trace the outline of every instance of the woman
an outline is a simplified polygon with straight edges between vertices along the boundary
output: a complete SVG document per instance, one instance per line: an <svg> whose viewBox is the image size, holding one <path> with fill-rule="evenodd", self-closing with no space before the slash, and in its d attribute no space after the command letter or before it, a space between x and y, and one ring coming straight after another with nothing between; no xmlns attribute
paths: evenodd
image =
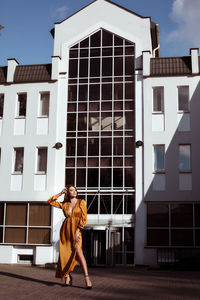
<svg viewBox="0 0 200 300"><path fill-rule="evenodd" d="M78 261L82 267L85 277L86 284L86 288L91 289L92 285L88 273L87 265L82 249L82 238L81 231L86 224L87 220L87 210L86 206L85 201L77 198L77 188L71 185L65 188L58 194L50 198L47 202L51 205L62 209L65 216L65 219L60 230L59 253L59 258L56 273L56 277L64 279L67 286L72 285L72 277L70 273L74 268ZM63 194L65 194L63 202L59 202L55 201Z"/></svg>

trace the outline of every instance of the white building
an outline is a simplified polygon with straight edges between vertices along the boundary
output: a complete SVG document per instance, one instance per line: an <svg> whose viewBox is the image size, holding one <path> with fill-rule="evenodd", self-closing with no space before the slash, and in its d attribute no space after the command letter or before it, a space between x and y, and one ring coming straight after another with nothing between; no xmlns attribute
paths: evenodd
<svg viewBox="0 0 200 300"><path fill-rule="evenodd" d="M56 24L51 32L54 38L54 51L51 65L19 65L15 59L9 59L7 67L0 67L0 147L1 151L0 178L0 263L16 263L30 260L37 264L57 262L59 230L63 220L62 212L47 205L47 199L61 190L65 184L73 184L78 187L79 197L86 200L88 208L88 221L86 229L83 234L87 260L89 265L143 264L151 265L159 263L163 260L173 262L178 250L182 256L186 247L192 252L196 250L200 244L200 229L198 195L198 179L200 175L199 160L198 123L199 102L199 64L198 49L192 49L189 57L160 58L158 26L148 17L142 17L108 0L96 0L65 20Z"/></svg>

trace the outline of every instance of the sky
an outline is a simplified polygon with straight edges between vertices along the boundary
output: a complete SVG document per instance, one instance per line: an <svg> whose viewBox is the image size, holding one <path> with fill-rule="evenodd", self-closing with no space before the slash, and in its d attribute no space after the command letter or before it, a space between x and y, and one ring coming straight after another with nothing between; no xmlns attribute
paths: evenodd
<svg viewBox="0 0 200 300"><path fill-rule="evenodd" d="M21 65L51 63L51 57L53 54L53 39L50 32L56 22L60 22L93 1L91 0L0 0L0 25L5 26L0 32L0 66L6 66L8 58L15 58ZM200 36L199 32L200 24L200 0L111 0L136 13L145 17L150 16L152 21L159 24L161 51L161 57L172 56L188 56L190 48L200 48Z"/></svg>

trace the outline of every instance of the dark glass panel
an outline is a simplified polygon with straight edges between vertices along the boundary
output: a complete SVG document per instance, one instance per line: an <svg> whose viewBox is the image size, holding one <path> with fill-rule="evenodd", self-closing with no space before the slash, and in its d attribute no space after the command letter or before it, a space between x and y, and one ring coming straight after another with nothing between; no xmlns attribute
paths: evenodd
<svg viewBox="0 0 200 300"><path fill-rule="evenodd" d="M80 156L86 156L86 139L84 138L80 138L78 139L77 140L77 155Z"/></svg>
<svg viewBox="0 0 200 300"><path fill-rule="evenodd" d="M116 166L123 166L123 158L121 157L114 157L113 160L113 165Z"/></svg>
<svg viewBox="0 0 200 300"><path fill-rule="evenodd" d="M123 57L115 57L114 60L114 76L118 76L123 75Z"/></svg>
<svg viewBox="0 0 200 300"><path fill-rule="evenodd" d="M77 58L78 56L78 49L74 50L75 49L71 49L70 52L70 58Z"/></svg>
<svg viewBox="0 0 200 300"><path fill-rule="evenodd" d="M105 167L111 167L112 162L112 158L110 157L101 157L101 168L102 166Z"/></svg>
<svg viewBox="0 0 200 300"><path fill-rule="evenodd" d="M174 227L192 227L193 225L193 208L192 204L172 204L171 207L171 226Z"/></svg>
<svg viewBox="0 0 200 300"><path fill-rule="evenodd" d="M195 227L200 227L200 204L194 204L195 214Z"/></svg>
<svg viewBox="0 0 200 300"><path fill-rule="evenodd" d="M134 55L134 47L125 47L125 55Z"/></svg>
<svg viewBox="0 0 200 300"><path fill-rule="evenodd" d="M123 131L114 131L114 136L118 137L123 136Z"/></svg>
<svg viewBox="0 0 200 300"><path fill-rule="evenodd" d="M80 57L88 57L89 55L89 49L81 49L80 52ZM83 75L83 77L84 77L84 76Z"/></svg>
<svg viewBox="0 0 200 300"><path fill-rule="evenodd" d="M108 137L112 136L112 132L110 131L101 131L101 136L104 137Z"/></svg>
<svg viewBox="0 0 200 300"><path fill-rule="evenodd" d="M91 83L99 83L100 82L100 78L91 78L90 76L89 81Z"/></svg>
<svg viewBox="0 0 200 300"><path fill-rule="evenodd" d="M134 228L124 228L124 234L125 252L128 251L134 251ZM132 255L133 257L133 254Z"/></svg>
<svg viewBox="0 0 200 300"><path fill-rule="evenodd" d="M30 228L29 230L28 239L28 243L33 244L50 244L50 238L51 230L46 228Z"/></svg>
<svg viewBox="0 0 200 300"><path fill-rule="evenodd" d="M196 229L195 232L195 246L200 246L200 230L198 229Z"/></svg>
<svg viewBox="0 0 200 300"><path fill-rule="evenodd" d="M75 179L75 171L74 169L66 168L65 173L65 186L70 185L68 184L74 185Z"/></svg>
<svg viewBox="0 0 200 300"><path fill-rule="evenodd" d="M87 206L88 214L97 214L98 212L98 196L96 195L88 195L87 198Z"/></svg>
<svg viewBox="0 0 200 300"><path fill-rule="evenodd" d="M111 196L109 195L101 195L100 200L100 214L111 214Z"/></svg>
<svg viewBox="0 0 200 300"><path fill-rule="evenodd" d="M124 214L134 214L135 212L135 199L134 195L125 195L124 202Z"/></svg>
<svg viewBox="0 0 200 300"><path fill-rule="evenodd" d="M77 78L75 79L69 79L68 82L70 84L77 84Z"/></svg>
<svg viewBox="0 0 200 300"><path fill-rule="evenodd" d="M82 83L86 83L87 85L88 81L88 78L79 78L79 83L81 84Z"/></svg>
<svg viewBox="0 0 200 300"><path fill-rule="evenodd" d="M128 138L129 137L125 138L125 155L133 155L135 151L135 143L133 138L132 137Z"/></svg>
<svg viewBox="0 0 200 300"><path fill-rule="evenodd" d="M81 111L87 111L87 103L78 103L78 110Z"/></svg>
<svg viewBox="0 0 200 300"><path fill-rule="evenodd" d="M100 170L100 186L103 187L110 187L111 185L111 169L107 168L103 169L102 167Z"/></svg>
<svg viewBox="0 0 200 300"><path fill-rule="evenodd" d="M148 203L147 206L147 227L168 227L169 225L169 206L168 204L160 203Z"/></svg>
<svg viewBox="0 0 200 300"><path fill-rule="evenodd" d="M77 86L75 85L72 85L68 86L68 101L77 101Z"/></svg>
<svg viewBox="0 0 200 300"><path fill-rule="evenodd" d="M0 205L0 225L3 225L4 215L4 205L2 202Z"/></svg>
<svg viewBox="0 0 200 300"><path fill-rule="evenodd" d="M80 59L80 66L79 73L79 77L88 77L88 59Z"/></svg>
<svg viewBox="0 0 200 300"><path fill-rule="evenodd" d="M86 130L87 130L87 114L83 113L79 113L78 116L78 129L79 131Z"/></svg>
<svg viewBox="0 0 200 300"><path fill-rule="evenodd" d="M90 52L90 57L99 57L100 55L100 50L101 49L97 48L92 49L91 47Z"/></svg>
<svg viewBox="0 0 200 300"><path fill-rule="evenodd" d="M68 156L74 156L75 154L75 139L67 139L67 146L66 144L67 148L65 149L67 149L66 154Z"/></svg>
<svg viewBox="0 0 200 300"><path fill-rule="evenodd" d="M99 139L97 138L89 138L88 141L88 155L91 156L98 156L99 154Z"/></svg>
<svg viewBox="0 0 200 300"><path fill-rule="evenodd" d="M89 131L88 133L88 137L99 137L99 131L94 132L96 131Z"/></svg>
<svg viewBox="0 0 200 300"><path fill-rule="evenodd" d="M114 168L113 171L113 186L116 187L122 187L123 185L123 169L121 168Z"/></svg>
<svg viewBox="0 0 200 300"><path fill-rule="evenodd" d="M112 149L112 139L110 138L102 138L101 141L101 155L111 155Z"/></svg>
<svg viewBox="0 0 200 300"><path fill-rule="evenodd" d="M102 46L112 46L113 42L113 35L111 33L104 30L101 32L103 33Z"/></svg>
<svg viewBox="0 0 200 300"><path fill-rule="evenodd" d="M101 109L102 111L107 110L112 110L112 102L102 102L101 107Z"/></svg>
<svg viewBox="0 0 200 300"><path fill-rule="evenodd" d="M89 130L94 131L98 131L99 129L99 113L90 113L89 116Z"/></svg>
<svg viewBox="0 0 200 300"><path fill-rule="evenodd" d="M91 102L89 105L89 110L92 111L99 111L100 106L99 102L94 103L96 102Z"/></svg>
<svg viewBox="0 0 200 300"><path fill-rule="evenodd" d="M135 176L134 169L132 168L125 168L125 186L128 187L134 187L135 185Z"/></svg>
<svg viewBox="0 0 200 300"><path fill-rule="evenodd" d="M114 55L117 56L123 56L123 47L115 47L114 50Z"/></svg>
<svg viewBox="0 0 200 300"><path fill-rule="evenodd" d="M114 110L121 110L119 111L123 110L123 102L121 101L116 101L118 102L114 102Z"/></svg>
<svg viewBox="0 0 200 300"><path fill-rule="evenodd" d="M80 132L77 132L77 136L80 137L86 137L87 136L87 132L82 131L78 131Z"/></svg>
<svg viewBox="0 0 200 300"><path fill-rule="evenodd" d="M111 100L112 98L112 84L102 84L102 100Z"/></svg>
<svg viewBox="0 0 200 300"><path fill-rule="evenodd" d="M169 230L167 229L148 229L147 232L147 246L169 246Z"/></svg>
<svg viewBox="0 0 200 300"><path fill-rule="evenodd" d="M111 48L103 48L102 51L102 56L112 56L113 53L113 49Z"/></svg>
<svg viewBox="0 0 200 300"><path fill-rule="evenodd" d="M79 85L79 101L87 101L88 97L88 85Z"/></svg>
<svg viewBox="0 0 200 300"><path fill-rule="evenodd" d="M68 112L76 112L76 103L68 103Z"/></svg>
<svg viewBox="0 0 200 300"><path fill-rule="evenodd" d="M123 84L121 83L115 83L114 86L114 99L117 100L123 99ZM117 103L116 104L117 106Z"/></svg>
<svg viewBox="0 0 200 300"><path fill-rule="evenodd" d="M75 159L73 158L66 158L66 167L74 167L75 165Z"/></svg>
<svg viewBox="0 0 200 300"><path fill-rule="evenodd" d="M113 198L113 214L122 214L123 212L123 195L114 195Z"/></svg>
<svg viewBox="0 0 200 300"><path fill-rule="evenodd" d="M24 228L5 228L5 243L26 243L26 229Z"/></svg>
<svg viewBox="0 0 200 300"><path fill-rule="evenodd" d="M90 77L99 77L100 75L100 58L91 58L90 61Z"/></svg>
<svg viewBox="0 0 200 300"><path fill-rule="evenodd" d="M77 167L85 167L86 165L86 159L84 158L77 158Z"/></svg>
<svg viewBox="0 0 200 300"><path fill-rule="evenodd" d="M132 46L133 44L133 43L127 40L125 40L125 45L128 46Z"/></svg>
<svg viewBox="0 0 200 300"><path fill-rule="evenodd" d="M88 167L98 167L99 165L99 158L88 158Z"/></svg>
<svg viewBox="0 0 200 300"><path fill-rule="evenodd" d="M172 229L171 232L171 245L174 246L193 246L193 230L191 229Z"/></svg>
<svg viewBox="0 0 200 300"><path fill-rule="evenodd" d="M80 42L80 48L88 48L89 46L89 38L87 38L85 39Z"/></svg>
<svg viewBox="0 0 200 300"><path fill-rule="evenodd" d="M128 157L130 158L125 158L125 166L134 166L134 158L132 157Z"/></svg>
<svg viewBox="0 0 200 300"><path fill-rule="evenodd" d="M78 59L73 59L69 60L69 78L77 78L78 76Z"/></svg>
<svg viewBox="0 0 200 300"><path fill-rule="evenodd" d="M93 100L99 100L100 98L100 84L90 84L89 87L90 91L89 95L89 99L92 101Z"/></svg>
<svg viewBox="0 0 200 300"><path fill-rule="evenodd" d="M11 203L6 205L6 220L5 224L8 225L26 225L27 219L27 204L11 204Z"/></svg>
<svg viewBox="0 0 200 300"><path fill-rule="evenodd" d="M67 138L72 137L76 137L76 132L66 132L66 134Z"/></svg>
<svg viewBox="0 0 200 300"><path fill-rule="evenodd" d="M30 204L29 211L29 226L51 226L51 208L49 205L43 204Z"/></svg>
<svg viewBox="0 0 200 300"><path fill-rule="evenodd" d="M76 129L76 114L68 113L67 116L67 131L75 131Z"/></svg>
<svg viewBox="0 0 200 300"><path fill-rule="evenodd" d="M112 83L112 77L103 77L102 80L103 83Z"/></svg>
<svg viewBox="0 0 200 300"><path fill-rule="evenodd" d="M114 38L114 44L115 46L119 46L123 45L123 39L115 35Z"/></svg>
<svg viewBox="0 0 200 300"><path fill-rule="evenodd" d="M99 31L92 35L91 35L90 39L91 37L91 41L90 46L93 47L100 47L101 43L101 30L99 30Z"/></svg>
<svg viewBox="0 0 200 300"><path fill-rule="evenodd" d="M3 228L0 228L0 243L3 243Z"/></svg>
<svg viewBox="0 0 200 300"><path fill-rule="evenodd" d="M123 81L123 77L117 76L115 78L114 76L114 81L117 82L122 82Z"/></svg>
<svg viewBox="0 0 200 300"><path fill-rule="evenodd" d="M126 264L129 265L133 265L134 263L134 254L132 253L126 253Z"/></svg>
<svg viewBox="0 0 200 300"><path fill-rule="evenodd" d="M77 44L71 47L71 49L77 49L79 47L79 43L77 43Z"/></svg>
<svg viewBox="0 0 200 300"><path fill-rule="evenodd" d="M102 61L102 76L112 76L112 58L103 58Z"/></svg>
<svg viewBox="0 0 200 300"><path fill-rule="evenodd" d="M125 99L134 99L134 84L132 83L125 83Z"/></svg>
<svg viewBox="0 0 200 300"><path fill-rule="evenodd" d="M133 75L134 73L134 61L133 57L126 57L125 60L125 75Z"/></svg>
<svg viewBox="0 0 200 300"><path fill-rule="evenodd" d="M112 130L112 113L102 113L101 116L101 130Z"/></svg>
<svg viewBox="0 0 200 300"><path fill-rule="evenodd" d="M125 104L125 110L134 110L134 102L132 101L126 101Z"/></svg>
<svg viewBox="0 0 200 300"><path fill-rule="evenodd" d="M125 112L125 129L134 129L135 127L135 122L134 113L132 112Z"/></svg>
<svg viewBox="0 0 200 300"><path fill-rule="evenodd" d="M114 138L114 153L112 154L117 155L123 155L123 138Z"/></svg>
<svg viewBox="0 0 200 300"><path fill-rule="evenodd" d="M85 187L86 185L86 169L77 169L77 179L76 183L77 187Z"/></svg>
<svg viewBox="0 0 200 300"><path fill-rule="evenodd" d="M114 116L114 130L122 130L124 126L124 121L123 112L118 112L116 113L115 111Z"/></svg>
<svg viewBox="0 0 200 300"><path fill-rule="evenodd" d="M98 187L98 169L94 168L88 168L88 177L87 181L88 179L87 186L90 187Z"/></svg>

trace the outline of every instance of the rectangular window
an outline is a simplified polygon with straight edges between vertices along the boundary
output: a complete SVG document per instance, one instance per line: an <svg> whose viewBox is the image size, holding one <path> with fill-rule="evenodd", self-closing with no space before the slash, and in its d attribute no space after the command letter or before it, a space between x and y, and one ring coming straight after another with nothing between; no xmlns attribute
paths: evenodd
<svg viewBox="0 0 200 300"><path fill-rule="evenodd" d="M179 171L182 172L186 172L191 171L191 145L179 145Z"/></svg>
<svg viewBox="0 0 200 300"><path fill-rule="evenodd" d="M41 94L40 92L40 96L39 111L39 116L42 117L48 117L49 115L49 105L50 93L48 92L42 92Z"/></svg>
<svg viewBox="0 0 200 300"><path fill-rule="evenodd" d="M159 113L163 113L164 111L164 88L162 87L155 87L157 88L153 88L153 112Z"/></svg>
<svg viewBox="0 0 200 300"><path fill-rule="evenodd" d="M39 173L46 174L47 170L47 149L46 147L44 148L37 148L37 167L36 172Z"/></svg>
<svg viewBox="0 0 200 300"><path fill-rule="evenodd" d="M22 174L23 172L23 168L24 152L24 148L14 148L14 173Z"/></svg>
<svg viewBox="0 0 200 300"><path fill-rule="evenodd" d="M163 172L165 169L165 146L163 145L155 145L153 146L154 148L154 172Z"/></svg>
<svg viewBox="0 0 200 300"><path fill-rule="evenodd" d="M4 117L3 116L4 102L4 94L0 94L0 118Z"/></svg>
<svg viewBox="0 0 200 300"><path fill-rule="evenodd" d="M27 94L25 93L21 93L23 94L18 94L17 103L17 110L16 117L26 117L26 108L27 98Z"/></svg>
<svg viewBox="0 0 200 300"><path fill-rule="evenodd" d="M180 86L182 87L178 87L178 111L187 112L189 111L189 87L187 86Z"/></svg>

